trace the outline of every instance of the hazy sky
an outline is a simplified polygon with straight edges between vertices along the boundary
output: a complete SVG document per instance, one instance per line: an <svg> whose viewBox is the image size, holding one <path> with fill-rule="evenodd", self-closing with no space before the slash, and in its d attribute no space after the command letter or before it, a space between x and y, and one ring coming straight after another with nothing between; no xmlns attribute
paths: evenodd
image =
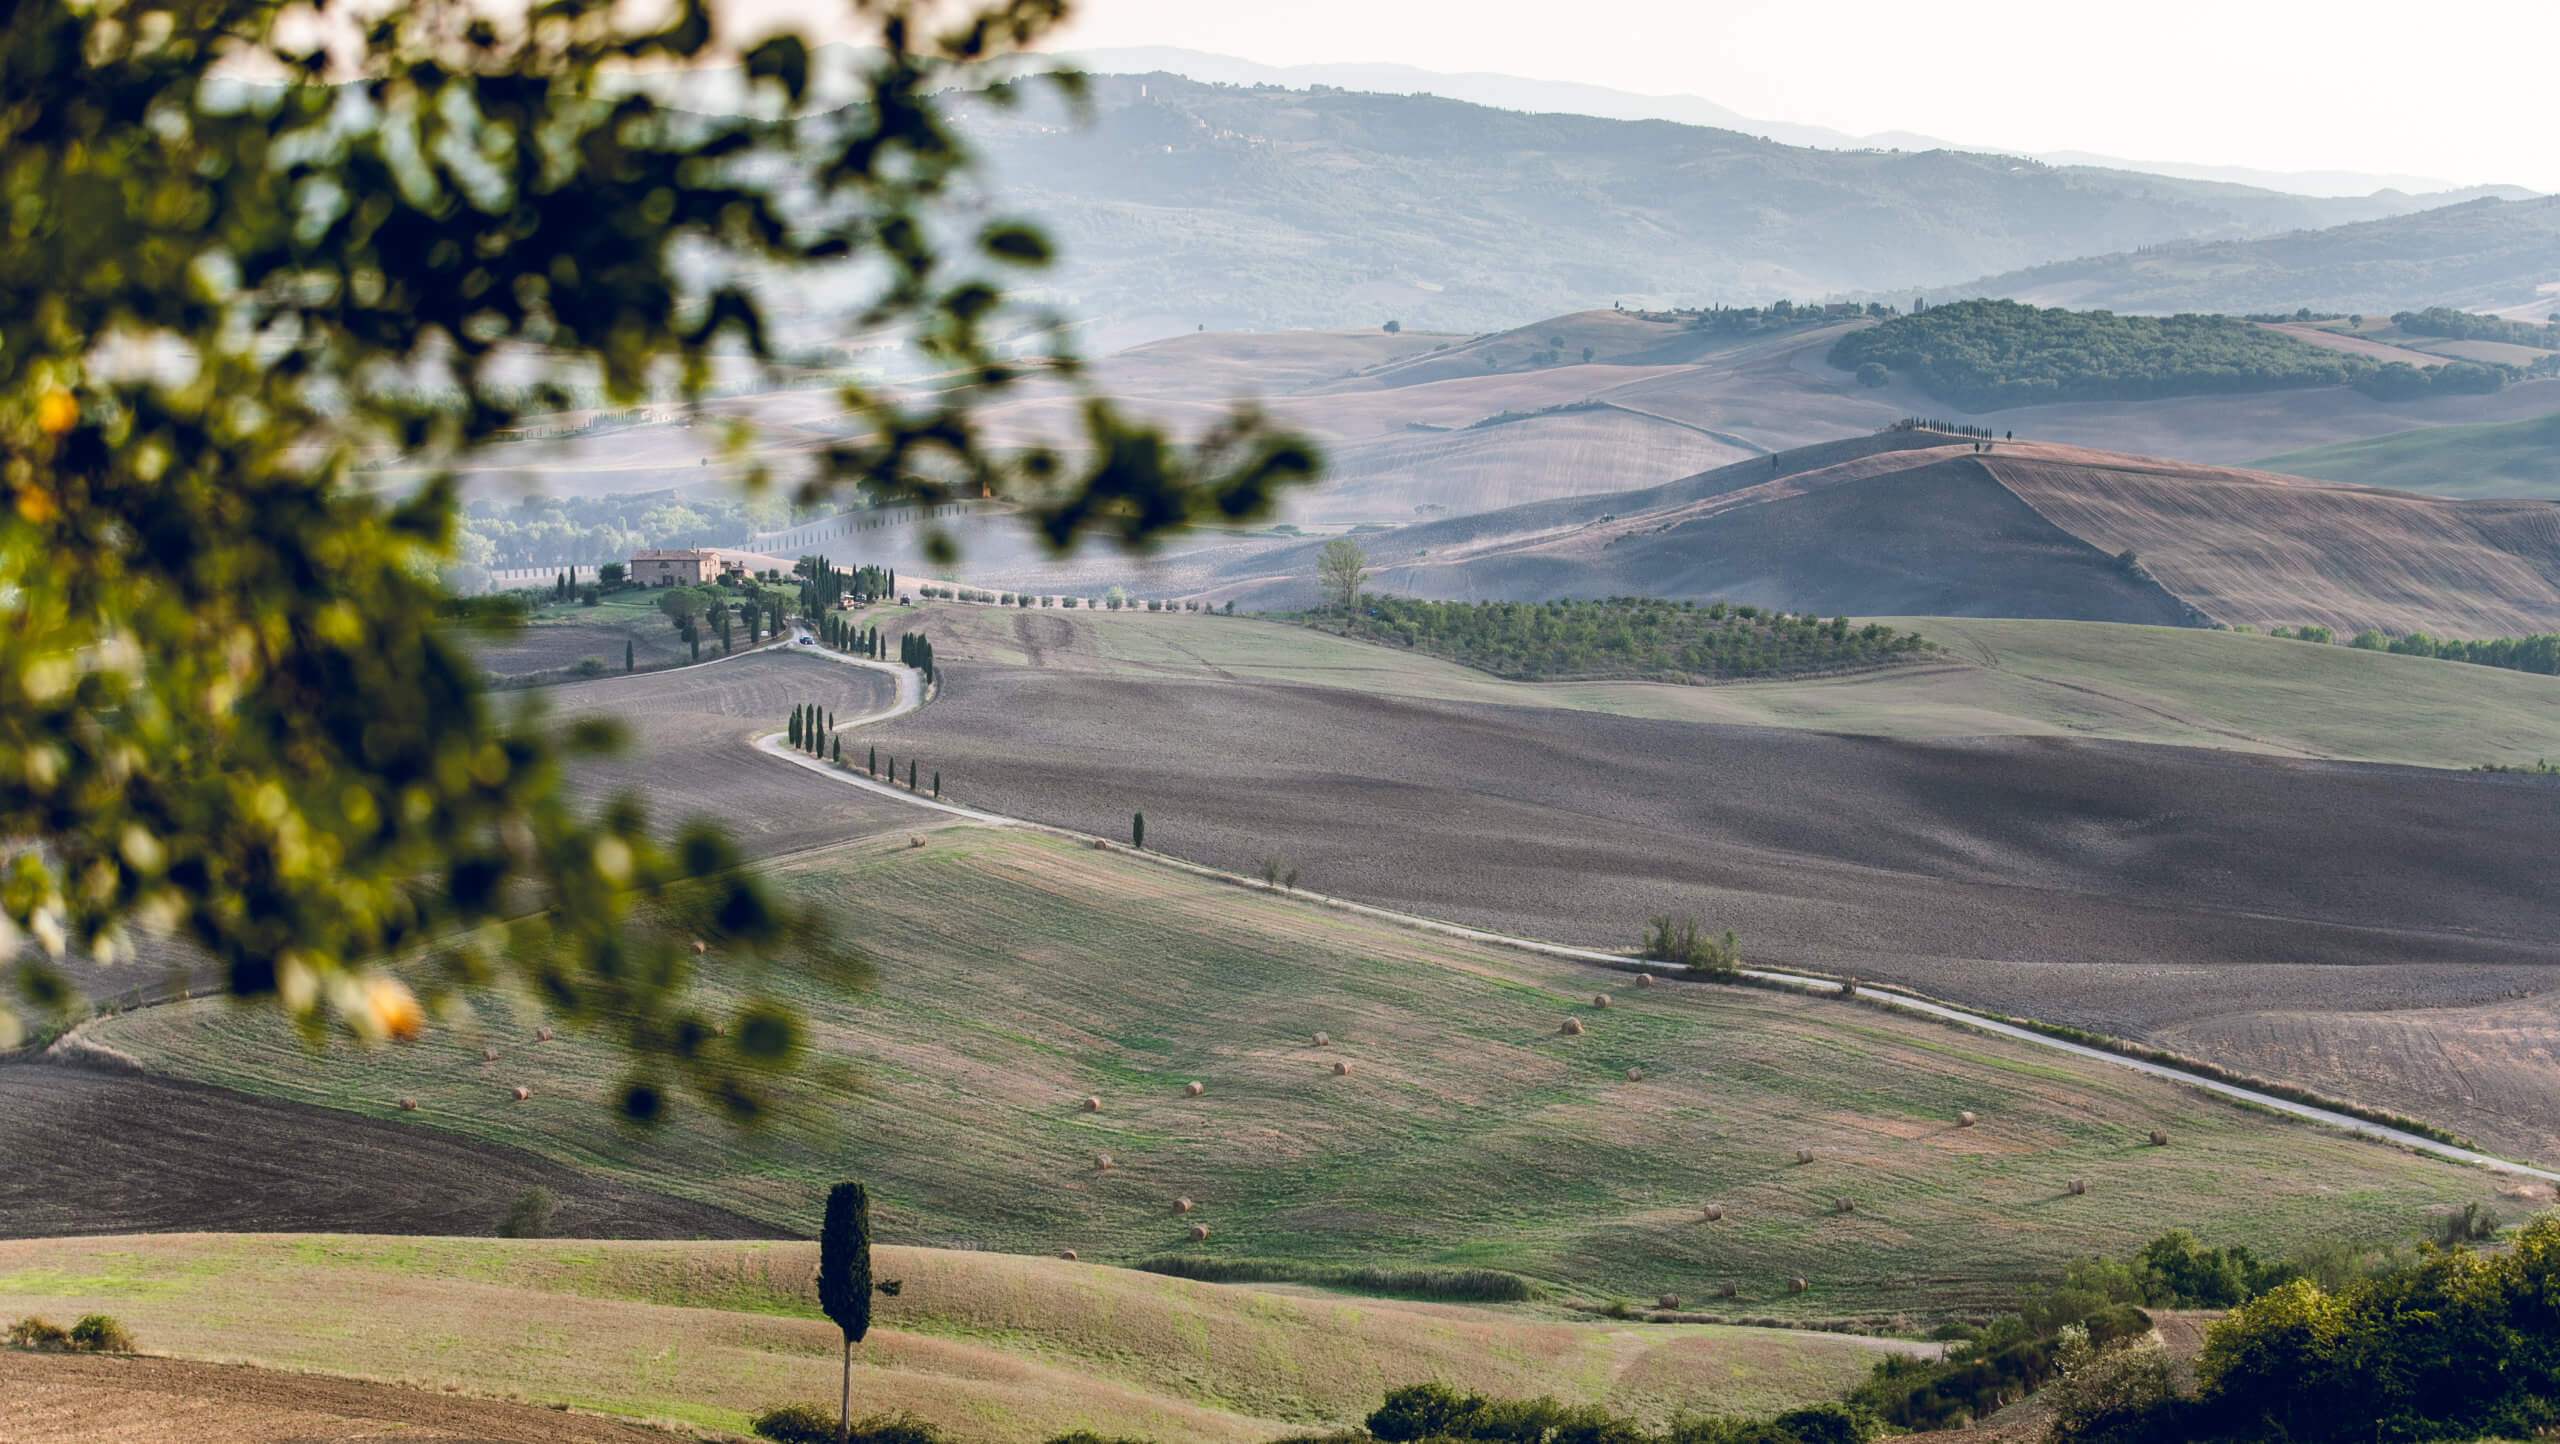
<svg viewBox="0 0 2560 1444"><path fill-rule="evenodd" d="M2136 7L2083 0L1079 0L1067 47L1174 45L1277 65L1388 61L1441 71L1493 71L1649 93L1694 93L1756 118L1831 126L1855 134L1901 129L2019 151L2088 150L2130 158L2296 170L2398 172L2560 191L2560 108L2551 91L2560 66L2560 0L2150 0Z"/></svg>

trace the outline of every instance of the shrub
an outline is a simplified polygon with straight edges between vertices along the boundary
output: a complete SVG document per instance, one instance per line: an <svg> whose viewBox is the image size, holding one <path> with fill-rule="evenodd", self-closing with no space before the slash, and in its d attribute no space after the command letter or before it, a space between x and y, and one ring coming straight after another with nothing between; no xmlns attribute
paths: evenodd
<svg viewBox="0 0 2560 1444"><path fill-rule="evenodd" d="M2147 1333L2111 1349L2094 1343L2085 1328L2072 1324L2063 1328L2055 1356L2060 1378L2045 1392L2052 1411L2054 1440L2098 1439L2130 1430L2176 1396L2174 1368L2156 1333Z"/></svg>
<svg viewBox="0 0 2560 1444"><path fill-rule="evenodd" d="M603 657L590 655L581 658L575 665L574 669L577 675L583 678L592 678L604 675L607 670L607 663Z"/></svg>
<svg viewBox="0 0 2560 1444"><path fill-rule="evenodd" d="M838 1419L831 1409L815 1404L792 1404L771 1410L751 1421L756 1435L783 1444L836 1444ZM914 1415L902 1412L864 1417L852 1422L849 1433L850 1444L947 1444L934 1425Z"/></svg>
<svg viewBox="0 0 2560 1444"><path fill-rule="evenodd" d="M69 1335L65 1330L39 1317L28 1316L11 1325L5 1339L10 1347L28 1349L60 1349L69 1347Z"/></svg>
<svg viewBox="0 0 2560 1444"><path fill-rule="evenodd" d="M1694 917L1675 919L1669 915L1658 915L1651 919L1644 941L1642 957L1677 964L1705 974L1729 976L1737 972L1741 962L1735 935L1728 930L1719 941L1705 937Z"/></svg>
<svg viewBox="0 0 2560 1444"><path fill-rule="evenodd" d="M69 1346L80 1351L96 1353L131 1353L135 1351L134 1339L113 1317L100 1314L90 1314L79 1319L69 1331Z"/></svg>
<svg viewBox="0 0 2560 1444"><path fill-rule="evenodd" d="M540 1238L546 1236L559 1206L557 1196L546 1187L537 1186L527 1190L517 1198L498 1228L499 1236L510 1238Z"/></svg>

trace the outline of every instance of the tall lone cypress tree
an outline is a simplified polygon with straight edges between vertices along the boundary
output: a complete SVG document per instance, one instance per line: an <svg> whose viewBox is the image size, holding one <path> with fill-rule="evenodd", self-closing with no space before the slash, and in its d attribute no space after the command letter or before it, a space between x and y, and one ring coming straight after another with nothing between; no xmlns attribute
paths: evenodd
<svg viewBox="0 0 2560 1444"><path fill-rule="evenodd" d="M864 1338L870 1325L873 1287L870 1225L865 1188L856 1181L834 1186L829 1196L822 1228L818 1292L823 1311L841 1330L844 1342L837 1444L845 1444L849 1437L850 1363L852 1346Z"/></svg>
<svg viewBox="0 0 2560 1444"><path fill-rule="evenodd" d="M941 792L941 779L938 771L932 775L932 792L934 797L939 799Z"/></svg>
<svg viewBox="0 0 2560 1444"><path fill-rule="evenodd" d="M1132 830L1132 848L1143 849L1145 845L1145 836L1146 826L1143 811L1133 813Z"/></svg>
<svg viewBox="0 0 2560 1444"><path fill-rule="evenodd" d="M869 750L868 765L868 771L872 777L877 778L879 769L878 754L876 745Z"/></svg>
<svg viewBox="0 0 2560 1444"><path fill-rule="evenodd" d="M626 651L625 668L627 674L635 670L635 654L633 641L626 638Z"/></svg>
<svg viewBox="0 0 2560 1444"><path fill-rule="evenodd" d="M915 790L917 785L917 770L915 761L911 758L907 779L907 785L910 791Z"/></svg>
<svg viewBox="0 0 2560 1444"><path fill-rule="evenodd" d="M832 761L840 766L843 760L841 736L834 739L832 746Z"/></svg>

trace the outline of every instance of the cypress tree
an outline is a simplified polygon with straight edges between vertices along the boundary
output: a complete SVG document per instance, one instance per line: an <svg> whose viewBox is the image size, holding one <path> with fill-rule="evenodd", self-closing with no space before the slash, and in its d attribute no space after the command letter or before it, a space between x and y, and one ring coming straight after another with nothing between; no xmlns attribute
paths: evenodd
<svg viewBox="0 0 2560 1444"><path fill-rule="evenodd" d="M1133 813L1132 832L1132 847L1143 850L1145 844L1145 821L1143 810Z"/></svg>
<svg viewBox="0 0 2560 1444"><path fill-rule="evenodd" d="M835 727L833 716L832 709L828 709L826 713L826 727L828 732L832 733Z"/></svg>
<svg viewBox="0 0 2560 1444"><path fill-rule="evenodd" d="M790 716L788 726L788 736L790 745L797 749L802 743L802 720L800 710L795 707Z"/></svg>
<svg viewBox="0 0 2560 1444"><path fill-rule="evenodd" d="M848 1182L831 1189L822 1229L818 1291L823 1312L840 1327L844 1341L838 1444L846 1444L849 1433L850 1361L852 1346L867 1334L871 1316L872 1277L871 1234L866 1191L859 1182Z"/></svg>
<svg viewBox="0 0 2560 1444"><path fill-rule="evenodd" d="M935 798L939 799L941 792L939 771L932 775L932 791Z"/></svg>
<svg viewBox="0 0 2560 1444"><path fill-rule="evenodd" d="M626 638L626 657L625 666L626 674L635 670L635 654L633 642Z"/></svg>
<svg viewBox="0 0 2560 1444"><path fill-rule="evenodd" d="M841 739L839 735L833 740L832 749L832 761L840 767L843 760Z"/></svg>
<svg viewBox="0 0 2560 1444"><path fill-rule="evenodd" d="M917 784L917 770L915 761L911 758L907 779L907 786L910 791L916 790Z"/></svg>
<svg viewBox="0 0 2560 1444"><path fill-rule="evenodd" d="M877 778L879 769L877 747L873 746L869 751L868 766L867 770L872 777Z"/></svg>

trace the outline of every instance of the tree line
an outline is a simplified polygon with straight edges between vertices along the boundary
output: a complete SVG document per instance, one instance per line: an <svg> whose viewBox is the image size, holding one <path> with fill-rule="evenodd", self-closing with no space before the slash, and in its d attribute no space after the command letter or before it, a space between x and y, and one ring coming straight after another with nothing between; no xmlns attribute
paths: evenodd
<svg viewBox="0 0 2560 1444"><path fill-rule="evenodd" d="M1904 659L1932 649L1922 636L1877 624L1855 625L1843 616L1824 619L1753 606L1626 597L1538 602L1451 603L1368 596L1360 606L1342 609L1341 624L1352 635L1423 651L1512 679L1621 677L1679 681L1726 680L1817 673Z"/></svg>
<svg viewBox="0 0 2560 1444"><path fill-rule="evenodd" d="M2393 314L2392 321L2400 330L2414 334L2469 340L2486 340L2548 350L2560 350L2560 318L2540 324L2482 315L2441 306Z"/></svg>
<svg viewBox="0 0 2560 1444"><path fill-rule="evenodd" d="M2543 675L2560 675L2560 633L2538 633L2519 637L2466 640L2435 637L2423 630L2392 638L2372 628L2358 633L2348 644L2355 648L2457 661Z"/></svg>
<svg viewBox="0 0 2560 1444"><path fill-rule="evenodd" d="M2382 401L2495 392L2524 372L2513 367L2462 361L2427 369L2331 351L2233 316L2189 314L2161 317L2037 307L2008 300L1976 300L1941 305L1848 334L1830 348L1829 364L1874 381L1877 368L1900 373L1935 398L1974 411L2054 402L2135 400L2350 385Z"/></svg>

